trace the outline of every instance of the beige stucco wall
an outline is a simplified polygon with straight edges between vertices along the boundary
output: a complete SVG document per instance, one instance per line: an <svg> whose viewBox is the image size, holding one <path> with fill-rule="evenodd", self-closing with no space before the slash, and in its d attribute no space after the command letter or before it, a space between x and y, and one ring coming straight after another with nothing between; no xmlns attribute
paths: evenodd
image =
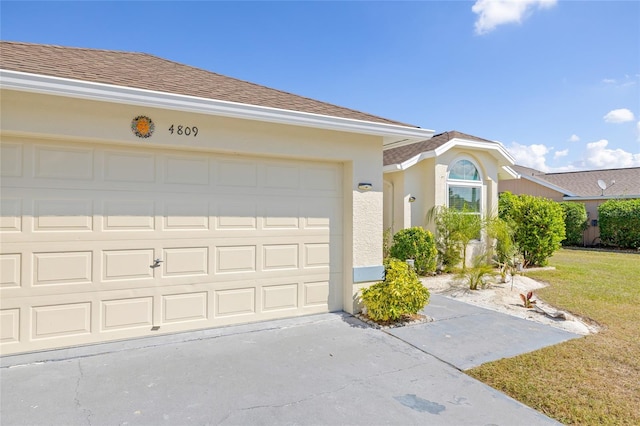
<svg viewBox="0 0 640 426"><path fill-rule="evenodd" d="M427 221L428 212L435 206L447 205L448 200L447 181L447 170L452 163L460 159L470 159L479 167L483 182L483 213L485 217L497 214L498 202L498 175L499 165L496 158L484 151L467 149L452 148L438 157L426 159L403 171L385 173L384 180L392 185L393 197L385 193L385 200L393 199L393 232L413 226L422 226L434 233L435 227L433 223ZM483 249L483 242L475 241L470 244L467 254L467 264ZM417 199L412 203L408 201L411 196ZM384 222L385 229L391 226L389 222ZM385 191L389 191L389 186L385 186Z"/></svg>
<svg viewBox="0 0 640 426"><path fill-rule="evenodd" d="M522 194L529 194L529 195L547 198L556 201L563 201L564 194L526 179L513 179L509 180L500 181L499 186L499 192L510 192L517 195Z"/></svg>
<svg viewBox="0 0 640 426"><path fill-rule="evenodd" d="M588 228L583 232L584 240L584 245L594 245L600 243L600 234L599 225L591 226L592 220L599 220L598 208L600 204L602 204L605 200L589 200L587 201L581 201L585 206L587 213Z"/></svg>
<svg viewBox="0 0 640 426"><path fill-rule="evenodd" d="M384 217L383 229L390 229L393 235L399 230L409 226L404 225L410 222L410 218L405 215L409 206L405 207L404 176L403 172L386 173L383 178L385 183L383 190L384 192L384 207L387 213Z"/></svg>
<svg viewBox="0 0 640 426"><path fill-rule="evenodd" d="M393 196L385 195L385 200L393 200L392 211L393 223L384 222L385 229L391 227L394 234L402 229L414 226L426 226L425 218L427 212L434 204L436 188L435 182L434 159L427 159L406 170L388 173L384 174L384 180L393 187L386 186L384 191L393 190ZM411 202L410 197L415 197L415 201Z"/></svg>
<svg viewBox="0 0 640 426"><path fill-rule="evenodd" d="M343 213L344 247L344 288L343 297L344 309L349 312L354 311L353 294L357 289L353 282L353 268L382 265L383 200L382 183L382 137L277 124L154 108L2 90L2 136L33 137L44 139L75 141L85 144L100 143L117 144L151 148L155 146L180 150L215 152L238 155L247 154L300 159L342 162L344 173L344 209ZM130 129L131 120L138 115L149 116L155 124L155 131L152 137L145 139L137 138ZM197 137L180 136L167 132L171 125L196 126L199 131ZM373 190L365 192L358 190L358 182L372 183Z"/></svg>
<svg viewBox="0 0 640 426"><path fill-rule="evenodd" d="M473 160L479 166L483 181L483 191L485 202L483 206L484 215L488 215L497 212L498 190L496 183L498 179L498 163L494 157L484 152L474 150L453 148L436 158L426 159L403 171L384 173L384 180L393 186L393 231L397 232L401 229L413 226L422 226L433 231L433 225L426 222L427 213L434 206L447 204L448 195L446 185L447 170L450 164L456 160L465 158ZM410 196L417 197L414 203L409 202ZM388 228L392 224L384 222L384 227Z"/></svg>

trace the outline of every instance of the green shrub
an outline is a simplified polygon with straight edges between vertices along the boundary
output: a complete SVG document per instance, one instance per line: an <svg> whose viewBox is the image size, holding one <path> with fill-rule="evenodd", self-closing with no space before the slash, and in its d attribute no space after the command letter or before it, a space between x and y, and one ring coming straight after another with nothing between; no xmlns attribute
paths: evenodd
<svg viewBox="0 0 640 426"><path fill-rule="evenodd" d="M640 199L612 200L607 201L599 206L598 210L599 216L600 238L603 244L623 248L640 248Z"/></svg>
<svg viewBox="0 0 640 426"><path fill-rule="evenodd" d="M390 249L390 256L394 258L403 260L414 259L417 273L421 275L435 271L436 265L436 258L437 252L434 238L431 232L425 230L421 227L412 227L400 231L393 236L393 244Z"/></svg>
<svg viewBox="0 0 640 426"><path fill-rule="evenodd" d="M516 261L519 256L519 250L515 241L515 231L510 223L498 217L492 217L487 220L486 228L487 234L493 241L488 248L495 254L489 257L498 265L502 281L506 280L507 272L514 267Z"/></svg>
<svg viewBox="0 0 640 426"><path fill-rule="evenodd" d="M430 296L429 290L423 286L415 271L403 261L391 258L385 263L385 280L361 290L361 299L366 309L367 316L375 321L394 321L400 319L404 316L416 314L428 304Z"/></svg>
<svg viewBox="0 0 640 426"><path fill-rule="evenodd" d="M499 204L499 217L507 222L515 230L514 239L524 259L524 266L542 266L546 265L549 257L560 248L561 241L565 239L565 233L564 212L559 204L549 199L524 194L517 196L505 191L500 195Z"/></svg>
<svg viewBox="0 0 640 426"><path fill-rule="evenodd" d="M577 202L561 202L560 204L564 211L565 215L565 228L566 238L562 241L562 245L567 246L577 246L583 244L583 232L588 228L586 208L584 204Z"/></svg>
<svg viewBox="0 0 640 426"><path fill-rule="evenodd" d="M453 270L459 264L461 259L462 249L460 242L454 237L453 228L453 215L449 210L444 207L438 207L435 211L435 217L434 217L436 232L436 246L438 257L444 271L449 272Z"/></svg>
<svg viewBox="0 0 640 426"><path fill-rule="evenodd" d="M444 206L434 206L428 213L426 219L427 223L431 222L435 222L436 240L435 238L437 252L438 262L442 265L442 269L446 272L450 272L460 263L462 250L459 242L454 238L452 233L453 225L453 217L452 212Z"/></svg>

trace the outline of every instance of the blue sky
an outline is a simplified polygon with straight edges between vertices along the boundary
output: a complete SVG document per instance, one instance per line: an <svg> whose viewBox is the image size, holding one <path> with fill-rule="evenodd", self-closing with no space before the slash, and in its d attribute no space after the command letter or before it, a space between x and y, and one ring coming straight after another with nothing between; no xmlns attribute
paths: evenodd
<svg viewBox="0 0 640 426"><path fill-rule="evenodd" d="M504 143L520 164L546 171L559 171L640 166L640 1L504 0L385 2L361 1L339 2L204 2L59 2L1 1L1 33L2 40L143 52L241 79L442 132L456 130Z"/></svg>

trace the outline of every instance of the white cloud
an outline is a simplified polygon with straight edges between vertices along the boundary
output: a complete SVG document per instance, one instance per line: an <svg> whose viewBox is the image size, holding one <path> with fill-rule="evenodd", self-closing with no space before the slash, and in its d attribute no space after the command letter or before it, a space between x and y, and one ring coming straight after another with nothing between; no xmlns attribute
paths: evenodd
<svg viewBox="0 0 640 426"><path fill-rule="evenodd" d="M567 156L570 150L566 149L565 150L557 151L554 154L554 159L558 159L558 158Z"/></svg>
<svg viewBox="0 0 640 426"><path fill-rule="evenodd" d="M554 153L553 159L556 160L569 156L569 149L555 151L554 148L541 144L523 145L513 141L508 149L514 158L517 165L528 167L545 172L566 172L570 171L635 167L640 167L640 150L636 154L628 152L622 149L612 149L608 147L609 141L605 139L600 140L587 144L581 156L581 159L564 165L551 167L546 164L547 154ZM640 136L640 122L637 122L637 128Z"/></svg>
<svg viewBox="0 0 640 426"><path fill-rule="evenodd" d="M632 76L628 75L628 74L621 78L603 78L602 82L605 86L610 87L617 89L623 89L634 86L638 83L638 79L640 75L636 74Z"/></svg>
<svg viewBox="0 0 640 426"><path fill-rule="evenodd" d="M580 141L580 139L578 135L574 134L572 134L568 140L570 142L576 142Z"/></svg>
<svg viewBox="0 0 640 426"><path fill-rule="evenodd" d="M622 123L635 120L633 112L625 108L621 109L616 109L609 112L603 117L605 122L612 123Z"/></svg>
<svg viewBox="0 0 640 426"><path fill-rule="evenodd" d="M607 149L608 143L607 139L603 139L598 141L587 144L584 164L587 169L623 168L640 166L640 153L634 154L625 151L621 149Z"/></svg>
<svg viewBox="0 0 640 426"><path fill-rule="evenodd" d="M513 141L508 150L511 153L515 160L516 164L527 167L546 172L549 169L545 163L546 161L545 155L551 151L547 146L541 144L523 145L519 144Z"/></svg>
<svg viewBox="0 0 640 426"><path fill-rule="evenodd" d="M531 14L533 9L537 8L541 9L553 7L557 2L557 0L477 0L472 7L473 12L479 15L475 23L475 29L476 33L482 35L494 30L497 26L510 23L520 23L527 16Z"/></svg>

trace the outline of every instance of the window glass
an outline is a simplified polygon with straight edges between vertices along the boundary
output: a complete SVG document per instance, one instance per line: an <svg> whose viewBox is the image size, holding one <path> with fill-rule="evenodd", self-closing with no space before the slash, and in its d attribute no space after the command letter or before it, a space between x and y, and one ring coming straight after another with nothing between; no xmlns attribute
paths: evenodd
<svg viewBox="0 0 640 426"><path fill-rule="evenodd" d="M449 189L449 208L459 211L465 211L471 213L480 213L481 205L481 187L454 186L450 184Z"/></svg>
<svg viewBox="0 0 640 426"><path fill-rule="evenodd" d="M449 174L449 179L467 180L476 181L481 181L480 176L478 171L471 161L467 160L458 160L451 168Z"/></svg>

